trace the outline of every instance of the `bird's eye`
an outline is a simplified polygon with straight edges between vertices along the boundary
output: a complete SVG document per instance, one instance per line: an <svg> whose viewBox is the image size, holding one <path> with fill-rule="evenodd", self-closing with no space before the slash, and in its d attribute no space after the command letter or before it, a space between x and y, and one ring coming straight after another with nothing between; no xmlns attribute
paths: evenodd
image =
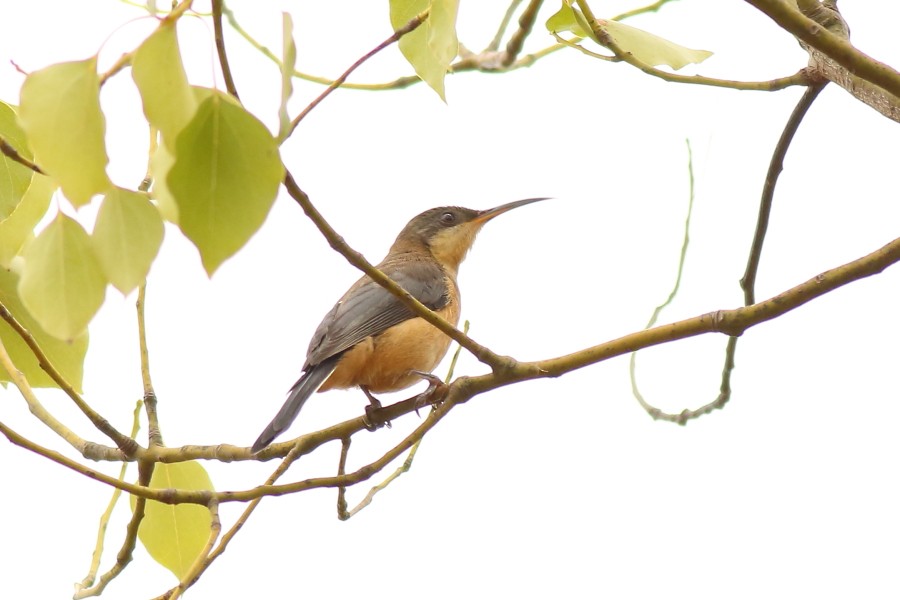
<svg viewBox="0 0 900 600"><path fill-rule="evenodd" d="M452 212L443 212L440 217L440 222L444 225L453 225L456 221L456 215Z"/></svg>

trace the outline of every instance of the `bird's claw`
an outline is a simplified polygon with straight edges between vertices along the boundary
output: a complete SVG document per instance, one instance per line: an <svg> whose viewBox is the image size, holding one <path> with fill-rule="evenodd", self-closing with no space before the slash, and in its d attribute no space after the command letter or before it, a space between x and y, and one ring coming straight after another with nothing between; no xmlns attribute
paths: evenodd
<svg viewBox="0 0 900 600"><path fill-rule="evenodd" d="M364 422L365 428L372 433L382 426L392 427L390 420L379 419L375 417L374 412L382 409L382 403L376 398L366 389L362 388L363 391L369 401L369 405L365 406L365 413Z"/></svg>
<svg viewBox="0 0 900 600"><path fill-rule="evenodd" d="M412 373L428 381L428 388L420 394L416 396L414 406L417 416L419 416L419 409L429 405L439 405L443 400L446 393L446 384L443 380L431 373L415 370L411 370Z"/></svg>

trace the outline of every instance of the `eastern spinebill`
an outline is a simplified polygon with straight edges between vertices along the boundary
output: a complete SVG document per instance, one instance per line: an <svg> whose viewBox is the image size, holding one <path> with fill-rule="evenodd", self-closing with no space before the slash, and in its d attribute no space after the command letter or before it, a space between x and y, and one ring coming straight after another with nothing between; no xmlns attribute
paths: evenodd
<svg viewBox="0 0 900 600"><path fill-rule="evenodd" d="M371 393L394 392L411 386L436 367L447 352L451 339L435 327L416 315L396 297L367 276L363 276L347 291L322 320L311 340L302 374L290 390L284 405L252 446L253 453L259 452L289 427L313 392L359 387L372 399ZM457 282L458 269L483 225L495 217L517 207L547 199L531 198L480 211L461 207L447 206L430 209L413 218L401 231L386 256L376 267L426 306L455 326L460 318L460 294Z"/></svg>

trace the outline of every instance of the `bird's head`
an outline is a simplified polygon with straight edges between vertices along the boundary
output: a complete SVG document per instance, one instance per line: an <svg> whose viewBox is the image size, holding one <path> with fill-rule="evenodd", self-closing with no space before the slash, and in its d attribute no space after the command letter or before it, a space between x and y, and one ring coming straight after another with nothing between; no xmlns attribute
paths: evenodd
<svg viewBox="0 0 900 600"><path fill-rule="evenodd" d="M430 209L414 217L401 232L394 244L394 249L412 245L416 246L421 245L426 247L438 262L455 273L471 247L477 234L485 223L497 216L520 206L547 199L548 198L532 198L508 203L494 208L481 211L462 207L447 206Z"/></svg>

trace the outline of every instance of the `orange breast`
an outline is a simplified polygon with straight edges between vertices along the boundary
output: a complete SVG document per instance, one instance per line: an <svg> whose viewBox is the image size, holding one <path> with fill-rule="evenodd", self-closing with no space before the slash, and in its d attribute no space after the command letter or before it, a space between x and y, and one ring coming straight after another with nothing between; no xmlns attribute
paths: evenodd
<svg viewBox="0 0 900 600"><path fill-rule="evenodd" d="M392 327L379 335L367 338L346 352L339 362L335 370L318 391L364 386L374 393L399 391L421 381L420 377L410 373L411 369L431 373L448 351L451 339L432 325L420 318L413 318ZM436 312L455 326L460 318L459 296L455 281L447 278L451 291L449 304Z"/></svg>

